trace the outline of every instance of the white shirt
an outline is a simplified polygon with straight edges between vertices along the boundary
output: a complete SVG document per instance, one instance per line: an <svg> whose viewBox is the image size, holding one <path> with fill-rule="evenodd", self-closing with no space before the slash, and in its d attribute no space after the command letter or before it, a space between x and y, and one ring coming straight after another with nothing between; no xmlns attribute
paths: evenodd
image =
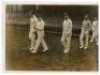
<svg viewBox="0 0 100 75"><path fill-rule="evenodd" d="M63 33L72 33L72 23L71 19L67 19L63 21Z"/></svg>
<svg viewBox="0 0 100 75"><path fill-rule="evenodd" d="M98 20L94 20L92 24L92 29L93 31L98 30Z"/></svg>
<svg viewBox="0 0 100 75"><path fill-rule="evenodd" d="M36 29L43 30L44 31L45 22L41 19L41 20L37 22Z"/></svg>
<svg viewBox="0 0 100 75"><path fill-rule="evenodd" d="M32 17L30 19L30 31L35 32L35 28L37 24L38 21L36 16Z"/></svg>
<svg viewBox="0 0 100 75"><path fill-rule="evenodd" d="M89 31L91 28L91 24L90 20L84 20L82 24L82 30L85 31Z"/></svg>

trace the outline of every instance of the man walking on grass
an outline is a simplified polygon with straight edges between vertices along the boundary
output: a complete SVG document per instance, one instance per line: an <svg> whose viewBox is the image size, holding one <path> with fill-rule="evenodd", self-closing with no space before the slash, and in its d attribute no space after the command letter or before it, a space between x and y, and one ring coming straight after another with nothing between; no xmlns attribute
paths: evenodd
<svg viewBox="0 0 100 75"><path fill-rule="evenodd" d="M64 53L68 53L70 49L70 45L72 33L72 21L69 17L68 13L64 13L64 20L62 26L62 30L61 43L64 49Z"/></svg>
<svg viewBox="0 0 100 75"><path fill-rule="evenodd" d="M86 50L88 48L89 36L89 32L91 28L91 21L89 20L89 16L86 14L83 21L81 30L80 39L80 48L84 48ZM85 36L85 41L84 39Z"/></svg>
<svg viewBox="0 0 100 75"><path fill-rule="evenodd" d="M38 21L35 29L37 34L37 38L33 51L30 52L35 53L37 53L38 49L40 45L41 43L43 47L43 49L42 51L44 52L48 50L47 44L46 43L44 39L44 31L45 23L40 15L39 17L38 15Z"/></svg>

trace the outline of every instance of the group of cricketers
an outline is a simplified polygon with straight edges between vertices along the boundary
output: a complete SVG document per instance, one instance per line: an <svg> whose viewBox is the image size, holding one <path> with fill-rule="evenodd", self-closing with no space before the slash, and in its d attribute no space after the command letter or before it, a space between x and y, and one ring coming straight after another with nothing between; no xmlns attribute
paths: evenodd
<svg viewBox="0 0 100 75"><path fill-rule="evenodd" d="M48 47L44 39L45 34L44 33L45 23L43 19L40 15L32 14L31 13L30 21L30 25L29 38L31 41L31 45L30 49L31 53L37 53L38 49L41 43L43 47L43 49L42 51L44 52L48 50ZM82 23L80 38L79 37L80 48L84 48L86 50L88 48L89 42L89 34L91 29L92 33L92 37L90 41L91 42L93 42L95 39L96 44L98 44L98 21L97 17L94 17L94 18L93 22L90 21L89 16L90 15L86 14ZM61 40L61 44L63 47L63 49L64 53L68 53L70 49L71 39L72 34L72 30L73 24L71 19L70 18L68 13L64 13L64 19L62 25L62 33Z"/></svg>

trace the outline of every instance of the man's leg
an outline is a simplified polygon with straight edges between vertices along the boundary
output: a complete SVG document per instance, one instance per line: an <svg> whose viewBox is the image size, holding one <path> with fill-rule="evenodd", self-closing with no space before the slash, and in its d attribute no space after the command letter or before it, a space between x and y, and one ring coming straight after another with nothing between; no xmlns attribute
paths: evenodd
<svg viewBox="0 0 100 75"><path fill-rule="evenodd" d="M61 43L65 49L66 45L66 41L65 39L66 37L65 38L66 34L62 34L61 41Z"/></svg>
<svg viewBox="0 0 100 75"><path fill-rule="evenodd" d="M87 49L88 47L89 36L89 32L86 32L85 35L85 48L83 49Z"/></svg>
<svg viewBox="0 0 100 75"><path fill-rule="evenodd" d="M84 46L83 40L84 36L84 34L85 33L81 32L80 39L80 48L83 48Z"/></svg>
<svg viewBox="0 0 100 75"><path fill-rule="evenodd" d="M68 53L70 49L70 45L71 39L71 35L67 37L66 38L67 42L66 43L66 49L65 47L64 53Z"/></svg>
<svg viewBox="0 0 100 75"><path fill-rule="evenodd" d="M90 41L90 42L94 42L93 41L95 37L95 32L93 30L92 35L92 37Z"/></svg>
<svg viewBox="0 0 100 75"><path fill-rule="evenodd" d="M34 48L35 42L35 35L36 34L32 33L30 34L31 46L30 50L32 50Z"/></svg>
<svg viewBox="0 0 100 75"><path fill-rule="evenodd" d="M96 31L95 36L96 45L98 45L98 33Z"/></svg>
<svg viewBox="0 0 100 75"><path fill-rule="evenodd" d="M44 39L45 38L42 38L42 42L41 42L44 49L43 48L43 52L47 51L48 49L47 45Z"/></svg>
<svg viewBox="0 0 100 75"><path fill-rule="evenodd" d="M96 36L96 45L98 45L98 36Z"/></svg>
<svg viewBox="0 0 100 75"><path fill-rule="evenodd" d="M37 39L33 50L32 53L36 53L42 40L41 36L42 36L40 31L38 31L37 34L38 34L38 38Z"/></svg>

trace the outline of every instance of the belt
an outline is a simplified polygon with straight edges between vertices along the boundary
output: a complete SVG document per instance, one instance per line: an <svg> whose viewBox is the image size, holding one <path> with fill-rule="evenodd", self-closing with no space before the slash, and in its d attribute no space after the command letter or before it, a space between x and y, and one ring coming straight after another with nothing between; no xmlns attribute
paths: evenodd
<svg viewBox="0 0 100 75"><path fill-rule="evenodd" d="M44 30L33 28L40 31L44 31Z"/></svg>

